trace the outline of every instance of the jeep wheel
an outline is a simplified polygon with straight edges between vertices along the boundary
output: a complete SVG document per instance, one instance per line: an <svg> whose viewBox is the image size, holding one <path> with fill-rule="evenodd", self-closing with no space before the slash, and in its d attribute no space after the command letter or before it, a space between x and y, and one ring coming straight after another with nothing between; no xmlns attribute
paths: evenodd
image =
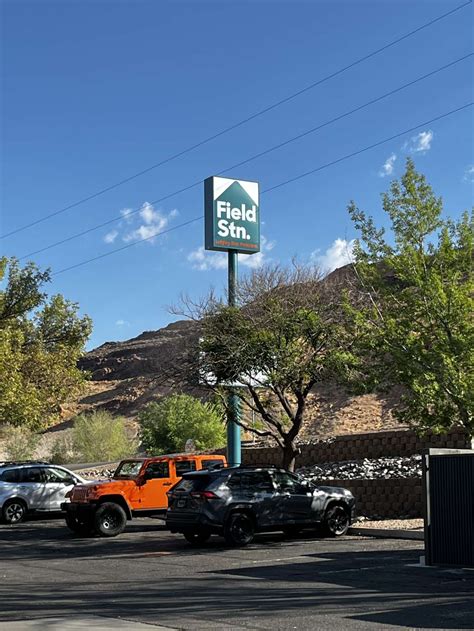
<svg viewBox="0 0 474 631"><path fill-rule="evenodd" d="M342 536L346 534L350 525L350 518L348 513L345 508L339 505L328 507L324 517L323 524L324 533L329 536L334 537Z"/></svg>
<svg viewBox="0 0 474 631"><path fill-rule="evenodd" d="M105 502L97 508L94 518L94 527L98 534L102 536L109 537L117 536L124 531L126 525L127 519L126 513L120 505L113 502Z"/></svg>
<svg viewBox="0 0 474 631"><path fill-rule="evenodd" d="M245 546L253 541L255 532L255 527L253 519L248 514L240 512L237 512L230 515L225 525L224 534L225 539L228 544L234 546Z"/></svg>
<svg viewBox="0 0 474 631"><path fill-rule="evenodd" d="M183 535L188 542L193 545L197 546L205 544L209 539L211 535L210 531L204 530L199 531L188 531L183 533Z"/></svg>
<svg viewBox="0 0 474 631"><path fill-rule="evenodd" d="M11 524L18 523L22 521L26 515L27 509L26 504L22 500L18 499L12 499L5 502L2 509L2 519L4 523Z"/></svg>
<svg viewBox="0 0 474 631"><path fill-rule="evenodd" d="M81 521L76 517L72 515L66 514L65 519L66 524L71 531L81 536L91 536L93 533L93 527L91 521Z"/></svg>

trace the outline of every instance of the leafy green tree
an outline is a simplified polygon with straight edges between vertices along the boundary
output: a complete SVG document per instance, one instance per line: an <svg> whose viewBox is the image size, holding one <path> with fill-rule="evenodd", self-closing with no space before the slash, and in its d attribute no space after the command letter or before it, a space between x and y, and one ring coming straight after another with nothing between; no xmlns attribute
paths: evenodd
<svg viewBox="0 0 474 631"><path fill-rule="evenodd" d="M423 175L416 172L414 162L409 159L402 179L392 183L389 191L383 195L383 208L390 225L390 236L352 202L348 210L361 236L356 251L355 271L368 302L351 310L360 341L359 351L365 371L360 376L360 382L371 388L397 384L404 386L405 393L398 417L420 430L446 431L454 425L462 425L472 436L474 432L474 332L473 217L466 212L457 221L442 218L443 207L441 198L437 197Z"/></svg>
<svg viewBox="0 0 474 631"><path fill-rule="evenodd" d="M81 414L75 420L72 435L72 447L77 459L83 462L115 461L126 457L135 455L138 447L138 442L135 437L131 436L123 417L114 417L108 412L99 410L90 414Z"/></svg>
<svg viewBox="0 0 474 631"><path fill-rule="evenodd" d="M144 449L150 454L176 453L184 451L187 440L192 440L197 450L207 450L222 447L225 443L225 429L222 419L222 414L218 407L210 403L203 403L198 399L188 395L182 394L167 396L160 401L148 404L140 413L138 418L140 425L140 436Z"/></svg>
<svg viewBox="0 0 474 631"><path fill-rule="evenodd" d="M79 392L86 376L76 366L91 331L91 320L87 316L79 317L78 305L58 295L48 298L42 287L50 280L49 271L40 271L32 262L21 268L15 259L1 258L0 263L0 283L4 280L5 286L0 291L0 422L17 426L23 425L35 430L45 428L58 418L61 404Z"/></svg>
<svg viewBox="0 0 474 631"><path fill-rule="evenodd" d="M225 404L230 388L242 403L242 413L238 422L245 430L263 437L269 437L281 447L284 466L292 471L298 451L297 440L307 415L309 397L317 397L313 387L322 382L341 382L348 379L355 361L351 351L353 340L347 335L340 293L328 279L323 280L317 270L295 265L288 270L277 266L261 268L239 282L237 307L229 307L224 302L211 299L198 305L195 319L199 321L201 336L199 359L201 378L211 389L220 394ZM259 422L255 425L251 420L251 415L256 415Z"/></svg>

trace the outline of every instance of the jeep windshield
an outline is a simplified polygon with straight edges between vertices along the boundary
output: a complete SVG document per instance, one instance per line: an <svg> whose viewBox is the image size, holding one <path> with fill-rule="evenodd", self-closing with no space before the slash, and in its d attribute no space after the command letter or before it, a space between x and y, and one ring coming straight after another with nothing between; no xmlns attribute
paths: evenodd
<svg viewBox="0 0 474 631"><path fill-rule="evenodd" d="M137 477L143 464L143 460L135 460L131 461L125 461L119 464L119 465L114 473L113 478L132 478Z"/></svg>

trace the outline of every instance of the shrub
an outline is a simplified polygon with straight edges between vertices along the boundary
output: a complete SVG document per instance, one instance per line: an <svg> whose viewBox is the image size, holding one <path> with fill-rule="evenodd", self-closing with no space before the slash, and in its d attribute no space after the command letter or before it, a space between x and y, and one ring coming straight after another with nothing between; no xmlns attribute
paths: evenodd
<svg viewBox="0 0 474 631"><path fill-rule="evenodd" d="M98 411L91 414L82 414L76 418L72 435L72 442L73 450L77 455L78 459L84 462L114 461L135 454L138 446L136 439L132 437L126 427L124 417L114 417L106 411Z"/></svg>
<svg viewBox="0 0 474 631"><path fill-rule="evenodd" d="M50 454L50 462L54 464L67 464L78 460L78 458L74 451L73 443L73 439L71 435L63 436L56 439L52 446Z"/></svg>
<svg viewBox="0 0 474 631"><path fill-rule="evenodd" d="M12 426L6 426L3 431L3 435L5 436L5 445L4 447L7 458L11 460L28 460L32 458L40 440L39 436L26 427Z"/></svg>
<svg viewBox="0 0 474 631"><path fill-rule="evenodd" d="M157 454L179 452L184 451L186 442L190 439L194 442L196 450L207 450L223 446L225 442L225 427L222 421L222 413L216 406L208 403L203 403L198 399L188 395L173 395L164 398L160 401L148 404L139 415L138 419L140 424L140 436L144 449L150 454Z"/></svg>

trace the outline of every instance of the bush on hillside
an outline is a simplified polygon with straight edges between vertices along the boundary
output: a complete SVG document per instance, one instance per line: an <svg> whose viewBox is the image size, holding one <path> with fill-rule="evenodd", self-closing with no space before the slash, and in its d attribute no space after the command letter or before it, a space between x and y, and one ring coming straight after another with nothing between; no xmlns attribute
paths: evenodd
<svg viewBox="0 0 474 631"><path fill-rule="evenodd" d="M74 451L73 440L72 436L70 434L65 436L61 436L56 439L52 446L50 454L50 462L54 464L66 464L78 461L78 458Z"/></svg>
<svg viewBox="0 0 474 631"><path fill-rule="evenodd" d="M148 454L158 455L165 453L183 452L187 441L192 440L197 450L207 450L222 447L225 443L225 429L222 412L214 404L204 403L191 396L182 394L165 397L161 401L148 404L139 415L140 433L142 444Z"/></svg>
<svg viewBox="0 0 474 631"><path fill-rule="evenodd" d="M77 459L83 462L89 462L112 461L134 455L138 447L137 441L128 431L123 417L114 417L106 411L98 411L91 414L82 414L76 418L72 434L72 444L73 450L77 455Z"/></svg>
<svg viewBox="0 0 474 631"><path fill-rule="evenodd" d="M4 450L8 460L27 460L32 459L39 442L39 436L26 427L11 426L7 425L2 431L5 441Z"/></svg>

